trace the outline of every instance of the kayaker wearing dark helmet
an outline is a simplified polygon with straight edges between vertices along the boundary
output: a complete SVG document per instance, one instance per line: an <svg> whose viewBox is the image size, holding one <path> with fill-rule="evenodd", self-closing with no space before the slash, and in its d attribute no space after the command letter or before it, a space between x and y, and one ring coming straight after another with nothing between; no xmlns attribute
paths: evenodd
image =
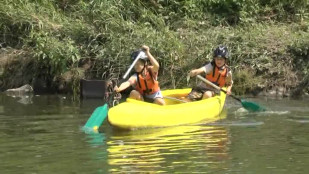
<svg viewBox="0 0 309 174"><path fill-rule="evenodd" d="M232 77L232 73L230 69L226 63L229 58L229 52L226 46L221 45L215 49L213 53L213 59L211 62L200 68L192 70L191 70L189 74L191 78L199 74L204 73L206 74L206 79L210 81L216 85L220 87L222 87L226 86L228 88L226 89L228 96L229 94L230 96L233 83ZM214 96L214 95L219 93L219 91L215 90L213 87L209 86L204 83L200 83L198 86L194 87L187 97L188 99L193 100L197 100L209 98Z"/></svg>
<svg viewBox="0 0 309 174"><path fill-rule="evenodd" d="M133 99L156 103L157 104L161 105L165 105L165 101L163 99L159 85L159 83L157 80L159 67L159 63L157 61L152 55L149 50L150 50L148 46L145 45L141 47L143 51L139 50L132 53L131 57L133 61L137 58L139 58L139 59L134 66L134 69L136 73L131 76L128 80L129 81L124 82L118 87L116 86L114 90L117 92L120 92L126 89L130 86L131 86L135 89L130 92L130 94L129 98L133 98Z"/></svg>

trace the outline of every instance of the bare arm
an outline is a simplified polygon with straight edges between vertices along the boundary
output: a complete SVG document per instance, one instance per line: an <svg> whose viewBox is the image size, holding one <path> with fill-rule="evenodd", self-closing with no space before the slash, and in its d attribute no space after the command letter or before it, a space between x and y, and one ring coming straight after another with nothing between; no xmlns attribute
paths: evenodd
<svg viewBox="0 0 309 174"><path fill-rule="evenodd" d="M195 69L190 71L189 75L192 77L193 77L202 73L205 72L204 69L204 67L200 67L202 68Z"/></svg>
<svg viewBox="0 0 309 174"><path fill-rule="evenodd" d="M231 95L232 91L231 93L232 85L231 85L229 86L228 86L226 90L228 95Z"/></svg>
<svg viewBox="0 0 309 174"><path fill-rule="evenodd" d="M144 45L142 47L145 51L146 54L152 65L152 68L153 72L158 72L159 68L159 64L157 60L154 58L150 52L150 50L148 46Z"/></svg>
<svg viewBox="0 0 309 174"><path fill-rule="evenodd" d="M114 89L116 92L120 92L124 90L130 86L130 82L128 81L124 82L118 87L116 85Z"/></svg>
<svg viewBox="0 0 309 174"><path fill-rule="evenodd" d="M134 84L136 79L135 76L131 76L128 80L122 83L121 83L119 87L117 86L114 87L114 89L116 92L120 92L126 89L132 85L133 84Z"/></svg>
<svg viewBox="0 0 309 174"><path fill-rule="evenodd" d="M232 92L231 91L233 83L232 77L232 73L229 73L226 80L227 89L226 90L228 95L231 95Z"/></svg>

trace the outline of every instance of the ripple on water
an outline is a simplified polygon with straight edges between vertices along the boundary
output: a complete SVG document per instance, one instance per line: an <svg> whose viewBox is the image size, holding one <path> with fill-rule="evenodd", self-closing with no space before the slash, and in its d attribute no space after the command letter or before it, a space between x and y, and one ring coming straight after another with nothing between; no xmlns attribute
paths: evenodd
<svg viewBox="0 0 309 174"><path fill-rule="evenodd" d="M208 125L223 126L257 126L262 125L265 123L261 121L255 122L250 122L234 121L225 121L223 122L217 122L206 124Z"/></svg>
<svg viewBox="0 0 309 174"><path fill-rule="evenodd" d="M300 123L309 123L309 116L294 115L293 116L289 116L287 119L288 121Z"/></svg>

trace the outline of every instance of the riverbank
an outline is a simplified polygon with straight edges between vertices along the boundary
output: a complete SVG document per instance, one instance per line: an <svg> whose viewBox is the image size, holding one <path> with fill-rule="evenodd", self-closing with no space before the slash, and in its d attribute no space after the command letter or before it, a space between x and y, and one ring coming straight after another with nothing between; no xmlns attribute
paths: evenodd
<svg viewBox="0 0 309 174"><path fill-rule="evenodd" d="M231 59L229 63L233 72L234 84L233 91L239 95L247 94L258 95L291 96L302 96L309 92L309 47L309 40L307 15L308 5L303 5L303 0L292 6L287 2L275 4L262 3L257 0L255 4L228 2L211 2L205 4L201 1L190 2L191 4L159 2L155 1L139 3L132 1L123 0L106 2L96 1L89 3L80 1L68 2L64 4L59 1L51 2L35 2L29 1L17 2L5 1L0 8L1 15L0 19L2 37L0 39L0 87L1 91L12 88L16 88L26 84L33 86L35 92L50 93L79 93L79 82L80 78L91 79L116 79L122 76L130 63L129 55L143 44L149 45L152 53L158 60L160 64L159 81L163 89L182 88L193 85L196 81L192 80L188 85L185 78L190 69L199 67L212 59L212 50L219 44L226 44L231 52ZM226 10L231 6L237 6L232 10Z"/></svg>

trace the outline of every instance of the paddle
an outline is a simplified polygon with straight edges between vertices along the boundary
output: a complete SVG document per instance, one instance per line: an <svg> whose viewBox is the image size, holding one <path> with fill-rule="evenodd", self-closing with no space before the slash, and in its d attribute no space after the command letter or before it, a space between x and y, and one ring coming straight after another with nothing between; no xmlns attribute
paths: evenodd
<svg viewBox="0 0 309 174"><path fill-rule="evenodd" d="M183 100L173 97L165 96L162 98L164 98L168 99L173 100L184 103L187 103L188 101Z"/></svg>
<svg viewBox="0 0 309 174"><path fill-rule="evenodd" d="M97 131L103 122L106 118L108 113L108 103L106 103L102 106L100 106L96 108L90 117L87 121L83 128L83 130L88 131L93 131L97 132ZM122 78L119 83L120 84L126 79L129 73L132 69L138 60L139 60L143 53L141 51L139 54L133 62L125 74ZM114 90L111 96L112 98L115 94L115 91Z"/></svg>
<svg viewBox="0 0 309 174"><path fill-rule="evenodd" d="M265 108L261 106L260 106L256 103L247 101L243 99L241 99L237 97L232 94L230 96L240 102L241 102L242 105L246 110L254 112L261 111L265 111ZM219 87L206 79L199 75L197 75L197 79L198 78L207 84L213 87L218 90L223 91L221 92L227 93L227 91Z"/></svg>

